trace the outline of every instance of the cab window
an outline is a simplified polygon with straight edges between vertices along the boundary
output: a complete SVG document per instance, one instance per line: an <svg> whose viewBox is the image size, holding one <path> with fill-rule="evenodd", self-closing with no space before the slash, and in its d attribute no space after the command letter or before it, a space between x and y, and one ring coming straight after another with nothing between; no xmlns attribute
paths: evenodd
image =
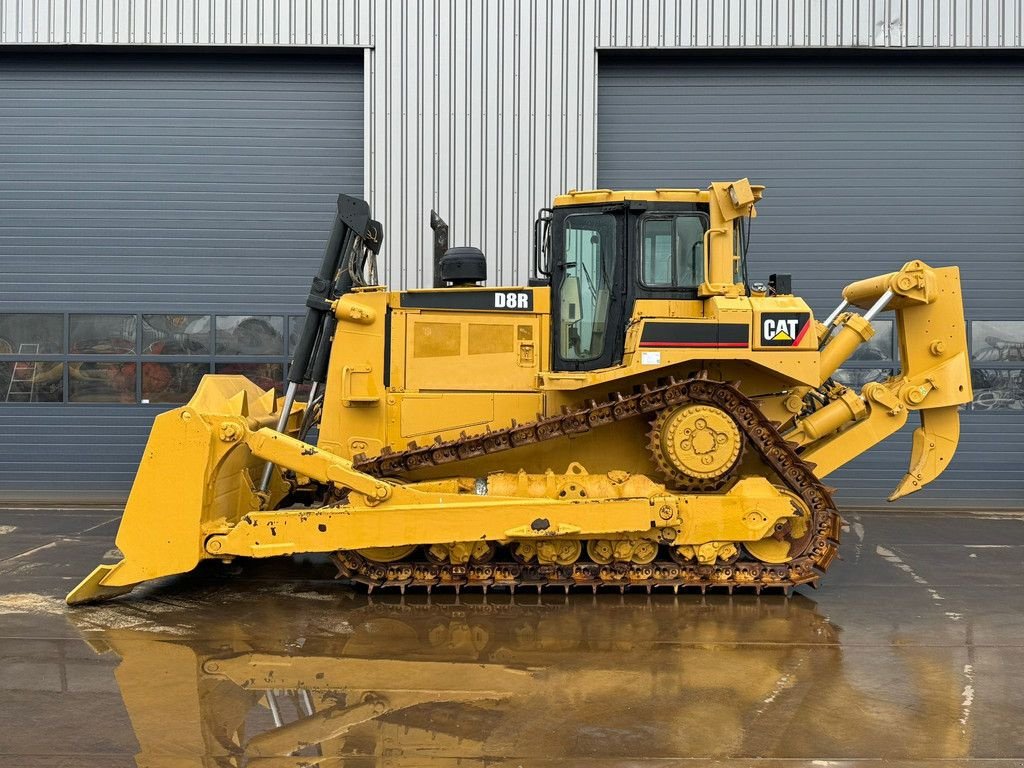
<svg viewBox="0 0 1024 768"><path fill-rule="evenodd" d="M644 217L641 222L642 258L641 278L644 285L651 288L695 288L703 282L704 260L703 248L706 218L698 214L690 213L675 215L656 215Z"/></svg>
<svg viewBox="0 0 1024 768"><path fill-rule="evenodd" d="M559 286L560 318L559 338L561 359L568 361L587 361L600 357L604 349L617 246L616 216L606 213L569 215L565 220L564 239L564 272Z"/></svg>

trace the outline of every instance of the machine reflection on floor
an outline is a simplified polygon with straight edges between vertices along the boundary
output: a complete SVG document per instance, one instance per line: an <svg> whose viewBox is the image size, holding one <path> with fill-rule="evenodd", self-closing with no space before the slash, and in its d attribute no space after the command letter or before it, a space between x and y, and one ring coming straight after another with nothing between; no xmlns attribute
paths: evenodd
<svg viewBox="0 0 1024 768"><path fill-rule="evenodd" d="M169 753L231 758L227 765L244 765L257 758L293 756L296 761L274 765L309 765L330 758L388 757L387 764L414 765L427 758L480 766L498 755L615 757L639 754L718 756L812 751L827 714L830 742L854 753L867 734L895 728L907 734L902 750L908 757L929 746L912 739L941 740L947 755L966 755L970 735L958 727L959 701L922 696L923 706L884 705L845 673L840 631L806 598L600 596L596 598L353 596L348 601L333 601L329 624L302 599L263 596L209 637L168 636L142 628L98 630L87 609L70 615L94 650L120 656L116 677L140 747L139 766ZM957 687L958 681L945 664L910 657L899 684L909 690ZM161 625L205 624L191 604L182 616L160 611ZM772 725L781 721L806 724L781 731ZM276 637L273 628L289 626L289 637ZM204 608L213 619L218 606Z"/></svg>

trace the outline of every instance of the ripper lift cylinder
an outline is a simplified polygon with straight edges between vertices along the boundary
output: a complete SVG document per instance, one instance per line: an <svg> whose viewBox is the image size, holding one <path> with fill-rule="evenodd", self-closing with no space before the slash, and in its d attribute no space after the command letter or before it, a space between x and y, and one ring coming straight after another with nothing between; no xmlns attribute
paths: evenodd
<svg viewBox="0 0 1024 768"><path fill-rule="evenodd" d="M847 361L860 345L874 336L874 330L870 322L860 315L850 314L821 351L820 358L821 379L824 380L831 376Z"/></svg>
<svg viewBox="0 0 1024 768"><path fill-rule="evenodd" d="M822 380L832 376L852 355L861 344L871 339L875 333L870 321L884 309L893 296L892 291L885 291L864 315L849 314L843 322L842 326L820 352L820 367ZM835 317L830 316L828 325L835 321ZM845 302L840 307L845 306Z"/></svg>

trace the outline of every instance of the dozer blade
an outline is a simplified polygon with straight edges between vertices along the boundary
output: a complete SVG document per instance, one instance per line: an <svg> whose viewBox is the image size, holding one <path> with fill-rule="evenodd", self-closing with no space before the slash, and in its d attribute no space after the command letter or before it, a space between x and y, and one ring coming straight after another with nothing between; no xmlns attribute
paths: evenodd
<svg viewBox="0 0 1024 768"><path fill-rule="evenodd" d="M100 565L66 597L69 605L107 599L127 593L140 582L192 570L202 557L204 533L260 505L252 481L265 463L246 449L232 450L235 434L276 423L274 391L265 391L241 376L205 376L188 404L156 417L115 540L124 558L117 565ZM271 487L271 495L284 493L280 487Z"/></svg>
<svg viewBox="0 0 1024 768"><path fill-rule="evenodd" d="M112 582L116 581L114 574L122 563L115 565L101 565L97 567L67 595L66 601L68 605L73 605L110 599L126 594L133 589L134 584L119 586L107 586L103 583L108 579Z"/></svg>

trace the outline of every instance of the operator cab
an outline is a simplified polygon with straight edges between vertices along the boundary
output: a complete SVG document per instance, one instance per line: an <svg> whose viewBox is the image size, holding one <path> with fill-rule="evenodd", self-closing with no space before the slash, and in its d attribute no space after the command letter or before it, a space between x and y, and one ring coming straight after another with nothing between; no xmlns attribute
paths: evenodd
<svg viewBox="0 0 1024 768"><path fill-rule="evenodd" d="M542 210L535 227L535 271L551 283L552 296L553 371L587 371L611 367L622 363L627 324L636 299L693 300L709 294L709 264L705 251L713 235L727 234L732 249L731 281L734 295L749 295L746 277L746 247L749 218L737 217L728 229L712 227L711 193L697 190L661 190L650 192L610 192L602 190L582 193L572 192L556 199L554 208ZM591 200L599 197L614 198L606 202ZM724 244L716 242L711 247L721 248Z"/></svg>

